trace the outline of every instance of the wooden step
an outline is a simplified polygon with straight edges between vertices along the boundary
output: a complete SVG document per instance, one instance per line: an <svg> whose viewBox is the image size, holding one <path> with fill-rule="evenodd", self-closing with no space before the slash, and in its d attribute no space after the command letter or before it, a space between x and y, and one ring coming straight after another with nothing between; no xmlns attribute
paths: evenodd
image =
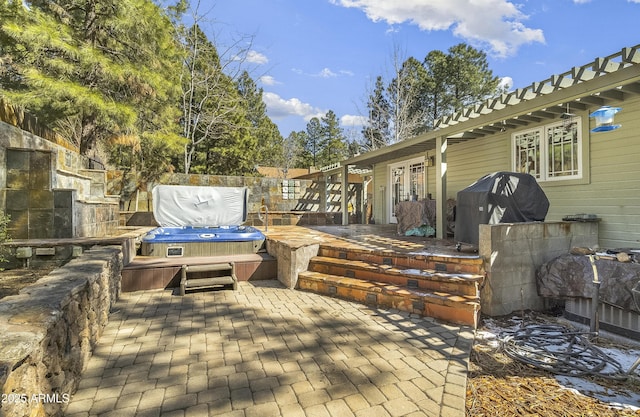
<svg viewBox="0 0 640 417"><path fill-rule="evenodd" d="M406 287L410 289L418 289L430 291L439 291L458 295L478 297L485 276L477 274L453 274L424 269L408 269L385 265L381 265L358 260L339 259L321 256L316 256L310 260L308 270L333 275L372 281L376 281Z"/></svg>
<svg viewBox="0 0 640 417"><path fill-rule="evenodd" d="M309 271L299 273L298 280L298 289L305 290L384 308L393 308L442 320L447 322L471 326L476 329L479 317L480 304L478 297L455 295L440 291L432 292L404 287L382 282L364 280Z"/></svg>
<svg viewBox="0 0 640 417"><path fill-rule="evenodd" d="M188 273L193 272L199 272L222 271L231 271L233 268L232 264L228 263L221 263L217 264L193 265L183 265L183 269L187 271Z"/></svg>
<svg viewBox="0 0 640 417"><path fill-rule="evenodd" d="M180 291L180 295L184 296L187 290L206 289L213 289L228 285L232 285L233 289L237 291L238 283L235 273L235 267L233 262L225 262L223 263L196 265L182 265L181 272ZM225 275L221 275L221 273L229 273Z"/></svg>
<svg viewBox="0 0 640 417"><path fill-rule="evenodd" d="M221 277L199 278L186 279L184 286L185 290L203 289L210 288L214 288L219 286L230 285L234 285L236 282L232 276L219 276Z"/></svg>
<svg viewBox="0 0 640 417"><path fill-rule="evenodd" d="M400 268L409 268L433 270L438 272L451 273L465 273L481 275L485 275L483 259L477 255L453 255L418 253L402 253L388 252L377 250L338 248L326 245L320 245L318 256L329 257L348 260L359 260L364 262L397 267Z"/></svg>

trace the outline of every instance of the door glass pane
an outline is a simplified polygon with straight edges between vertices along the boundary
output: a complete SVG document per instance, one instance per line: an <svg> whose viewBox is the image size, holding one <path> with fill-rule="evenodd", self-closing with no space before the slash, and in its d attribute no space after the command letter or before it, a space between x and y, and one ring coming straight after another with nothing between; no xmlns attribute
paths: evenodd
<svg viewBox="0 0 640 417"><path fill-rule="evenodd" d="M424 199L425 195L425 171L424 162L420 162L409 166L409 176L410 174L409 182L410 188L408 196L410 200L416 201Z"/></svg>
<svg viewBox="0 0 640 417"><path fill-rule="evenodd" d="M406 200L405 189L405 168L403 167L391 168L392 190L392 205L391 209L394 217L395 217L395 207L398 202Z"/></svg>

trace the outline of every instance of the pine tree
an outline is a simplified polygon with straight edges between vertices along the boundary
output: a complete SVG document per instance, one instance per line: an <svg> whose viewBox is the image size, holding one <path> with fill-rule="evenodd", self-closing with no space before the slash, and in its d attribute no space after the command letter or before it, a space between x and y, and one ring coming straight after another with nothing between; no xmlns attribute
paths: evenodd
<svg viewBox="0 0 640 417"><path fill-rule="evenodd" d="M329 110L321 120L321 130L320 151L319 156L320 166L326 166L343 160L348 155L347 143L346 145L345 137L336 115L332 110Z"/></svg>
<svg viewBox="0 0 640 417"><path fill-rule="evenodd" d="M463 43L451 47L448 51L447 61L448 73L448 83L453 101L453 111L459 111L466 107L493 96L496 92L500 81L499 77L494 76L488 65L486 54L483 52Z"/></svg>
<svg viewBox="0 0 640 417"><path fill-rule="evenodd" d="M450 48L446 54L440 51L433 51L428 54L423 63L427 72L427 95L426 102L430 104L428 123L431 127L436 119L487 99L498 94L499 77L494 76L488 65L486 54L468 45L461 43Z"/></svg>
<svg viewBox="0 0 640 417"><path fill-rule="evenodd" d="M119 135L155 131L165 140L175 141L177 116L174 107L181 52L177 47L169 18L160 8L148 0L129 0L118 2L104 0L4 1L0 3L0 51L3 58L0 74L1 93L13 103L21 105L51 127L59 130L66 126L66 133L72 135L83 154L88 154L97 143Z"/></svg>
<svg viewBox="0 0 640 417"><path fill-rule="evenodd" d="M448 71L447 67L448 61L446 54L439 50L435 50L428 53L423 62L427 75L423 85L423 102L425 103L427 112L425 124L432 130L435 120L450 111L452 104L452 100L448 91Z"/></svg>
<svg viewBox="0 0 640 417"><path fill-rule="evenodd" d="M307 123L305 132L299 136L302 142L301 145L302 151L301 155L303 162L306 167L317 167L321 166L320 153L322 146L322 129L320 121L316 116Z"/></svg>
<svg viewBox="0 0 640 417"><path fill-rule="evenodd" d="M390 123L390 106L386 98L384 82L381 76L377 76L374 89L369 96L367 105L368 111L368 121L362 132L365 141L364 146L367 150L374 150L387 145L390 141L389 135Z"/></svg>
<svg viewBox="0 0 640 417"><path fill-rule="evenodd" d="M237 83L239 92L242 98L247 111L247 118L251 125L251 135L255 137L257 145L255 151L255 159L257 164L268 166L281 166L284 162L284 156L283 139L277 127L267 115L267 109L263 99L263 92L262 88L258 89L255 83L247 71L244 70Z"/></svg>
<svg viewBox="0 0 640 417"><path fill-rule="evenodd" d="M375 89L367 104L369 115L369 124L363 131L366 147L374 149L379 146L413 137L431 129L438 118L502 93L499 89L499 78L494 76L488 65L485 53L463 43L451 47L447 53L436 50L429 52L422 63L411 57L401 63L398 51L394 51L394 72L391 80L383 92L380 87L384 84L381 77L377 77ZM389 139L384 141L386 128L389 132Z"/></svg>

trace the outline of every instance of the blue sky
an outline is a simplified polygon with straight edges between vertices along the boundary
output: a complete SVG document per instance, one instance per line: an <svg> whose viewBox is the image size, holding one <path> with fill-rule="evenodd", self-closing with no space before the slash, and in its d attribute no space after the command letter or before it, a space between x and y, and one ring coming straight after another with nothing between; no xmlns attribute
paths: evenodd
<svg viewBox="0 0 640 417"><path fill-rule="evenodd" d="M640 43L640 0L297 0L200 0L198 14L205 15L208 22L203 27L223 55L239 47L247 52L244 64L263 91L268 113L285 137L292 131L304 130L310 117L322 117L329 109L335 112L348 136L360 131L360 122L366 113L366 98L379 74L389 81L395 50L403 60L411 56L421 61L432 50L447 51L451 46L464 42L485 51L494 74L508 81L514 90L590 62L595 58L611 55L624 47Z"/></svg>

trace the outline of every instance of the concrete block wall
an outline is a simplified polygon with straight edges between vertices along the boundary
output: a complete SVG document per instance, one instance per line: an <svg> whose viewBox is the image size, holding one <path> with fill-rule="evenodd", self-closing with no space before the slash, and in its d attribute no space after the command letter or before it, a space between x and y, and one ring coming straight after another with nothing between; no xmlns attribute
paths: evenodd
<svg viewBox="0 0 640 417"><path fill-rule="evenodd" d="M598 222L537 222L535 223L509 223L489 225L479 224L479 253L484 259L487 279L481 293L481 305L482 313L492 316L500 316L524 309L542 310L546 308L545 300L537 294L536 279L536 270L544 263L560 255L567 253L573 247L596 247L598 243Z"/></svg>

